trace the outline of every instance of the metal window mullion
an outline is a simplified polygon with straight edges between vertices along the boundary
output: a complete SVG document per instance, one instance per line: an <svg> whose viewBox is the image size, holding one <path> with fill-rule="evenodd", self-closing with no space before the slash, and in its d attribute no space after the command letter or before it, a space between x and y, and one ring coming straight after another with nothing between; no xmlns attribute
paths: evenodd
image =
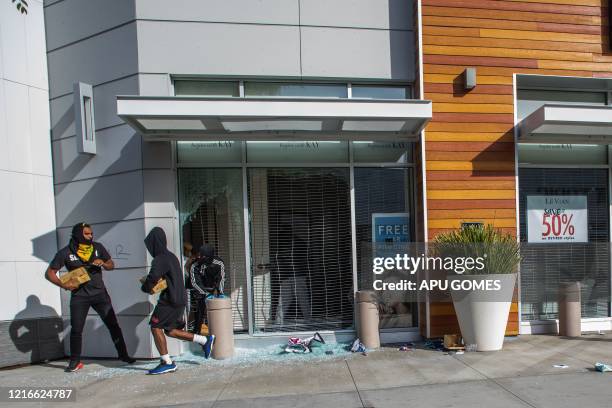
<svg viewBox="0 0 612 408"><path fill-rule="evenodd" d="M353 286L353 293L357 293L358 288L357 259L356 224L355 190L354 169L353 161L354 157L353 152L353 144L349 142L349 152L350 172L350 200L351 222L351 240L352 264ZM352 313L355 317L355 312Z"/></svg>
<svg viewBox="0 0 612 408"><path fill-rule="evenodd" d="M246 286L248 325L248 331L249 335L253 335L254 331L254 310L253 305L254 301L253 297L252 278L251 251L251 238L250 231L249 208L248 185L246 162L246 142L242 142L242 177L243 199L244 235L245 257Z"/></svg>
<svg viewBox="0 0 612 408"><path fill-rule="evenodd" d="M609 209L608 213L609 225L609 240L611 243L609 248L612 247L612 223L609 218L612 216L612 148L608 145L608 191ZM609 260L609 267L610 271L609 280L610 290L608 300L608 316L612 316L612 261ZM608 103L611 103L612 92L608 94ZM608 249L608 253L611 253L610 249Z"/></svg>

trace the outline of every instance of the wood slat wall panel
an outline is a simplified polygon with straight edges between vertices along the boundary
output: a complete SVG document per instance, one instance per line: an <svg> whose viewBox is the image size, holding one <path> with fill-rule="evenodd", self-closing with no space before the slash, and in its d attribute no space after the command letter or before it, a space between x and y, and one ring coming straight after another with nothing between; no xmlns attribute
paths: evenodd
<svg viewBox="0 0 612 408"><path fill-rule="evenodd" d="M493 0L422 0L422 6L437 6L462 7L476 9L502 10L523 11L529 11L533 12L569 14L578 16L582 15L603 16L602 7L592 6L583 6L571 4L548 4L541 2L513 2ZM422 22L425 22L425 17Z"/></svg>
<svg viewBox="0 0 612 408"><path fill-rule="evenodd" d="M476 38L472 37L437 35L427 35L423 37L423 43L427 45L448 45L499 48L507 48L537 50L547 50L572 51L598 53L603 53L603 44L563 42L559 41L516 39L490 38L482 37Z"/></svg>
<svg viewBox="0 0 612 408"><path fill-rule="evenodd" d="M506 142L465 142L461 143L460 148L456 143L450 142L440 142L428 141L425 146L432 151L443 152L456 152L458 147L463 151L470 152L474 151L478 152L487 151L514 151L514 144Z"/></svg>
<svg viewBox="0 0 612 408"><path fill-rule="evenodd" d="M537 3L563 4L576 5L581 5L601 7L607 7L607 0L506 0L512 2Z"/></svg>
<svg viewBox="0 0 612 408"><path fill-rule="evenodd" d="M477 104L459 103L437 103L433 105L433 112L467 112L465 113L473 112L496 113L508 113L512 114L514 109L512 104L498 104L481 102Z"/></svg>
<svg viewBox="0 0 612 408"><path fill-rule="evenodd" d="M579 43L584 43L601 44L605 42L602 40L601 35L577 34L566 34L542 31L541 32L531 31L512 30L490 29L480 29L480 37L525 39L532 40L557 41Z"/></svg>
<svg viewBox="0 0 612 408"><path fill-rule="evenodd" d="M435 113L434 111L432 119L441 122L453 122L458 123L462 122L475 123L475 122L482 123L504 123L513 124L513 114L502 114L480 113Z"/></svg>
<svg viewBox="0 0 612 408"><path fill-rule="evenodd" d="M580 52L556 51L517 49L478 47L447 46L439 45L424 45L423 50L429 54L436 55L480 56L501 57L505 57L525 59L537 59L558 60L571 61L590 62L594 59L592 53Z"/></svg>
<svg viewBox="0 0 612 408"><path fill-rule="evenodd" d="M429 83L440 83L453 84L458 80L456 75L434 74L424 74L424 80ZM507 84L511 86L512 82L509 82L507 77L493 76L480 76L479 80L482 84L499 85L503 85ZM510 80L512 79L510 76Z"/></svg>
<svg viewBox="0 0 612 408"><path fill-rule="evenodd" d="M461 95L457 95L441 93L435 93L431 92L425 94L425 98L434 101L436 106L444 102L452 103L461 102L466 103L487 104L491 103L496 104L505 104L513 107L513 100L512 96L504 95L479 94ZM441 68L446 66L436 66L436 68ZM438 108L433 105L434 110Z"/></svg>
<svg viewBox="0 0 612 408"><path fill-rule="evenodd" d="M475 9L429 6L423 6L423 15L436 16L461 17L491 19L500 19L512 21L545 22L573 24L601 26L602 20L600 16L595 16L583 15L579 16L566 14L540 13L534 12L505 11L501 10Z"/></svg>
<svg viewBox="0 0 612 408"><path fill-rule="evenodd" d="M500 135L499 133L479 133L473 132L457 133L433 131L427 132L427 141L461 141L465 142L469 141L478 142L514 142L514 136L511 134Z"/></svg>
<svg viewBox="0 0 612 408"><path fill-rule="evenodd" d="M527 74L549 75L564 76L590 76L592 71L577 71L579 72L568 70L553 70L531 69L523 68L522 73ZM481 66L479 69L479 74L487 76L497 76L512 75L516 70L515 68L499 67L491 67ZM465 67L448 65L429 65L427 70L431 73L452 74L458 75L464 71ZM594 55L593 60L596 62L599 57Z"/></svg>
<svg viewBox="0 0 612 408"><path fill-rule="evenodd" d="M451 228L441 229L437 229L433 228L429 230L430 232L434 236L440 233L447 232L455 230ZM501 231L509 234L513 236L516 236L516 229L514 228L499 228ZM435 317L434 319L431 320L435 320Z"/></svg>
<svg viewBox="0 0 612 408"><path fill-rule="evenodd" d="M515 217L515 209L478 209L456 210L436 210L430 209L427 216L431 219L457 219L462 217L475 218L479 217L490 218L511 218Z"/></svg>
<svg viewBox="0 0 612 408"><path fill-rule="evenodd" d="M516 237L516 202L513 118L513 73L548 75L592 77L612 77L612 55L608 50L608 0L422 0L423 70L425 98L433 101L434 116L426 129L426 159L428 238L432 239L436 234L458 228L461 222L470 220L490 222ZM428 332L431 337L459 332L452 304L431 303ZM463 88L462 73L466 67L477 67L477 87L467 93ZM513 303L510 313L506 334L518 334L518 305Z"/></svg>
<svg viewBox="0 0 612 408"><path fill-rule="evenodd" d="M458 20L453 17L449 17L427 16L433 26L474 28L497 29L532 31L546 31L560 33L576 33L597 35L601 33L601 26L574 24L548 23L536 22L501 20L490 20L471 18L463 18Z"/></svg>
<svg viewBox="0 0 612 408"><path fill-rule="evenodd" d="M507 181L515 181L515 174L514 170L506 171L501 171L497 170L498 171L431 171L427 172L427 179L432 181L439 180L445 180L449 181L462 180L491 181L498 181L502 182Z"/></svg>

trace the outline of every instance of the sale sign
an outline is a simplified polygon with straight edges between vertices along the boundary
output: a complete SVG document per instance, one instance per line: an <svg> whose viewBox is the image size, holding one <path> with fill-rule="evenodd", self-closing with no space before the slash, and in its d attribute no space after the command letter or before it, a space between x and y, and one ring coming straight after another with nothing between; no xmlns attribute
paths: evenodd
<svg viewBox="0 0 612 408"><path fill-rule="evenodd" d="M533 243L571 243L588 242L588 233L587 200L587 196L527 196L527 218L528 242Z"/></svg>

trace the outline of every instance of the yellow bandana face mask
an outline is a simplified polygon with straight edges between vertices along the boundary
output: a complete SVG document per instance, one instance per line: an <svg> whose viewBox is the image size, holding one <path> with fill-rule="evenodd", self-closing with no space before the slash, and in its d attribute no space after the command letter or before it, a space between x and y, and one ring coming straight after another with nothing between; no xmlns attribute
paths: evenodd
<svg viewBox="0 0 612 408"><path fill-rule="evenodd" d="M77 254L82 261L84 262L88 262L91 257L92 254L94 249L93 244L79 244L78 247Z"/></svg>

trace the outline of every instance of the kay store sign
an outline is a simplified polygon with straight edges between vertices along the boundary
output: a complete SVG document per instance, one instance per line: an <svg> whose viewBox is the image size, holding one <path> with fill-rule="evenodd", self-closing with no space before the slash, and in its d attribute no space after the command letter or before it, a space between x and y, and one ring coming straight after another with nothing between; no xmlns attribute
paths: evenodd
<svg viewBox="0 0 612 408"><path fill-rule="evenodd" d="M527 218L528 242L533 243L581 243L588 242L587 205L587 196L527 196Z"/></svg>

